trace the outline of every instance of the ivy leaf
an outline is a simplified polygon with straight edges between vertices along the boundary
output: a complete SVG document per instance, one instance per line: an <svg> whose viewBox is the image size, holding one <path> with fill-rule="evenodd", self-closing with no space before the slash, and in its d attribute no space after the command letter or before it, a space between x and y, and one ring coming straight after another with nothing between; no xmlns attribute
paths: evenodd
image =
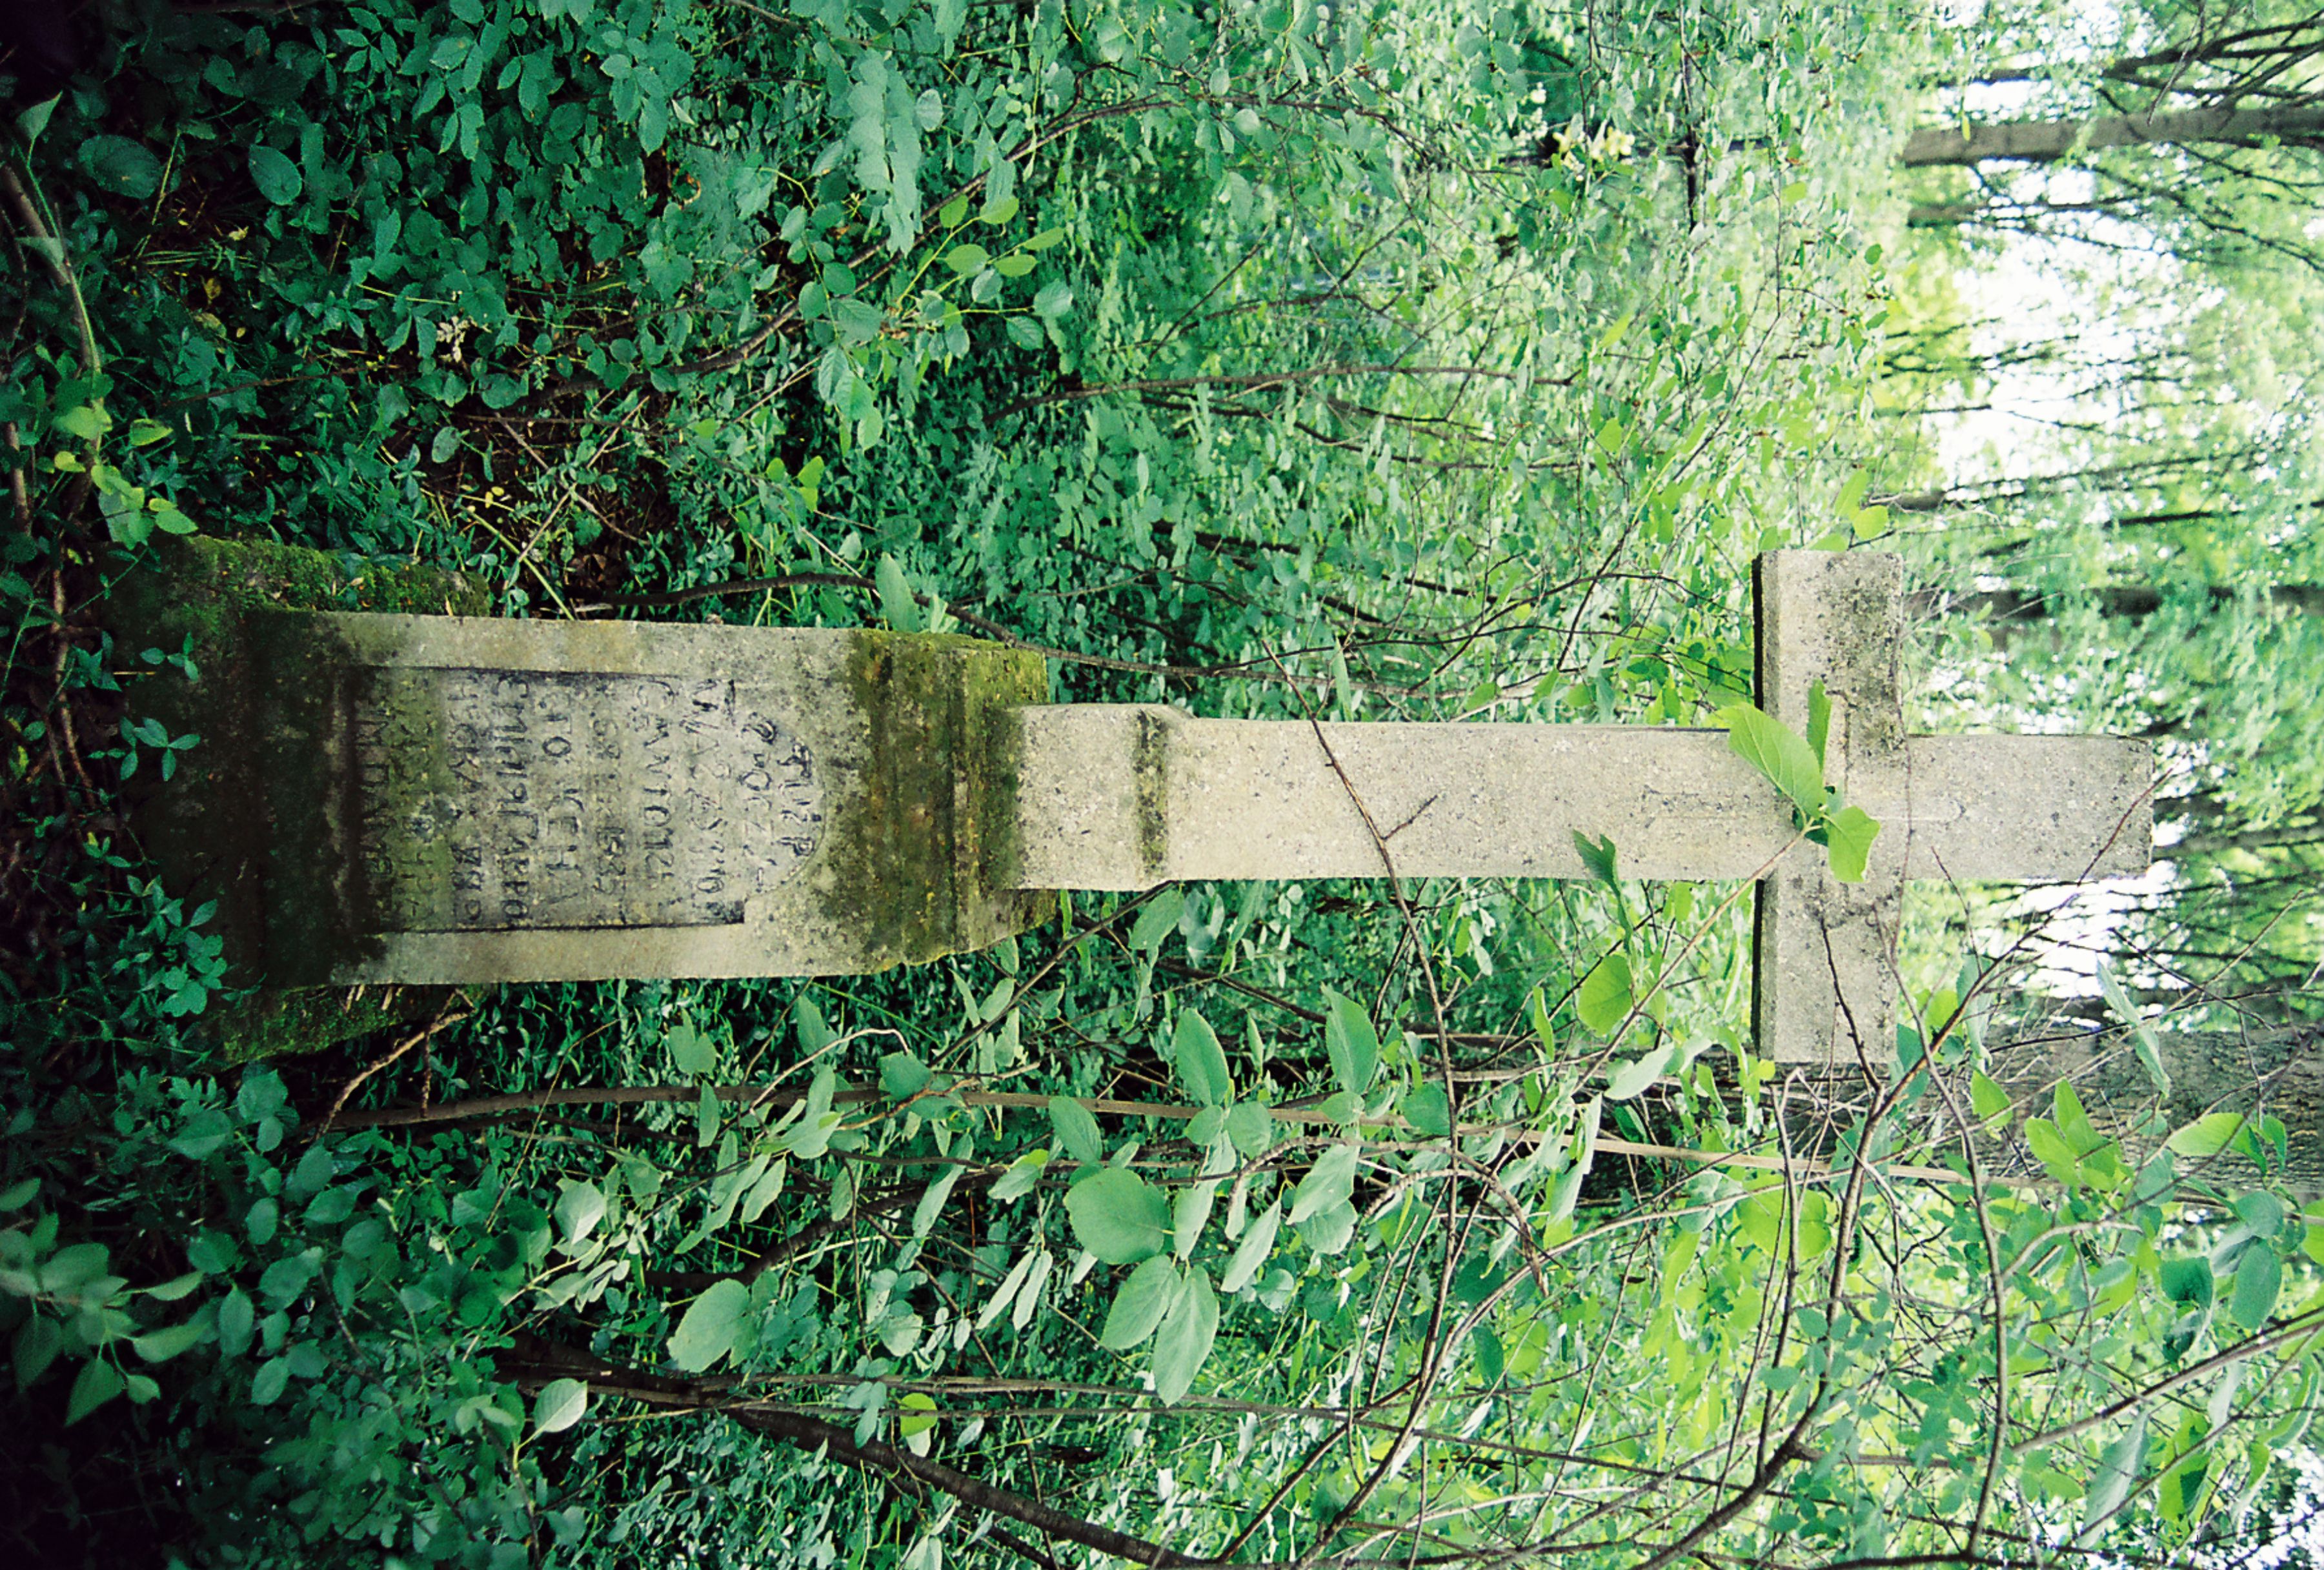
<svg viewBox="0 0 2324 1570"><path fill-rule="evenodd" d="M1157 1334L1152 1370L1157 1397L1166 1405L1174 1405L1189 1392L1195 1376L1212 1351L1219 1317L1217 1302L1206 1275L1199 1266L1189 1266L1180 1288Z"/></svg>
<svg viewBox="0 0 2324 1570"><path fill-rule="evenodd" d="M1725 706L1713 717L1729 730L1730 749L1774 783L1803 816L1812 817L1822 810L1824 800L1821 770L1809 743L1799 734L1752 705L1739 704Z"/></svg>
<svg viewBox="0 0 2324 1570"><path fill-rule="evenodd" d="M740 1281L729 1279L713 1284L692 1302L668 1344L669 1357L680 1370L693 1374L705 1371L730 1354L751 1306L750 1289Z"/></svg>
<svg viewBox="0 0 2324 1570"><path fill-rule="evenodd" d="M303 179L298 165L282 152L263 144L253 144L248 152L248 166L254 183L261 195L272 205L286 206L297 200L303 191Z"/></svg>
<svg viewBox="0 0 2324 1570"><path fill-rule="evenodd" d="M1831 868L1835 878L1848 883L1864 880L1870 849L1881 828L1880 823L1859 808L1850 804L1826 820L1826 830Z"/></svg>
<svg viewBox="0 0 2324 1570"><path fill-rule="evenodd" d="M1231 1099L1232 1090L1227 1062L1218 1037L1200 1013L1189 1007L1179 1013L1173 1041L1173 1063L1182 1085L1204 1107L1221 1107Z"/></svg>
<svg viewBox="0 0 2324 1570"><path fill-rule="evenodd" d="M1109 1168L1075 1185L1065 1198L1068 1217L1076 1240L1102 1263L1133 1265L1162 1252L1170 1238L1173 1220L1170 1206L1164 1195L1125 1168Z"/></svg>
<svg viewBox="0 0 2324 1570"><path fill-rule="evenodd" d="M588 1387L586 1381L571 1379L559 1379L544 1386L536 1397L533 1410L533 1432L536 1436L564 1431L577 1423L586 1412L588 1402Z"/></svg>
<svg viewBox="0 0 2324 1570"><path fill-rule="evenodd" d="M1179 1294L1183 1284L1177 1270L1168 1259L1157 1256L1139 1263L1117 1292L1100 1337L1101 1344L1111 1350L1128 1351L1142 1344L1156 1331Z"/></svg>

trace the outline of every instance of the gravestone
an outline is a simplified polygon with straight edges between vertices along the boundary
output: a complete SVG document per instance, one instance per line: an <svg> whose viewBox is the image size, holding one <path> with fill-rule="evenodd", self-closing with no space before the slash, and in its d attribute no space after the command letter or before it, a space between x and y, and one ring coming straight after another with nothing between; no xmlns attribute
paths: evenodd
<svg viewBox="0 0 2324 1570"><path fill-rule="evenodd" d="M165 724L200 734L184 785L158 791L144 816L172 888L220 901L229 958L276 986L863 973L989 945L1042 919L1055 901L986 877L994 839L1011 834L1013 710L1047 697L1047 670L1039 656L964 639L839 631L287 611L262 600L231 606L232 628L205 627L203 655L222 669L170 704Z"/></svg>
<svg viewBox="0 0 2324 1570"><path fill-rule="evenodd" d="M1784 1062L1853 1062L1894 1039L1895 930L1907 880L2104 877L2143 868L2150 838L2148 744L2107 737L1906 735L1900 701L1901 566L1874 553L1775 552L1757 567L1760 704L1797 730L1817 680L1832 699L1826 777L1884 823L1861 883L1836 882L1819 846L1799 843L1790 806L1712 730L1634 726L1202 720L1157 706L1049 705L1038 655L964 639L839 631L246 610L234 681L210 685L211 792L234 803L227 824L168 858L175 877L233 891L235 954L278 984L407 983L862 973L984 946L1042 919L1056 889L1141 890L1168 880L1406 876L1587 877L1572 836L1612 837L1625 877L1760 880L1756 1005L1761 1049Z"/></svg>

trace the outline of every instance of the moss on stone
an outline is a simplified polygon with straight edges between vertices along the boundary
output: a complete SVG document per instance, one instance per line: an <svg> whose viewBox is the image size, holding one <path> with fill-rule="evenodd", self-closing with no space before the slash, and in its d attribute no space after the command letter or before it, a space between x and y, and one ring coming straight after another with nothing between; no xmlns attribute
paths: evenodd
<svg viewBox="0 0 2324 1570"><path fill-rule="evenodd" d="M123 649L188 654L198 678L164 663L129 694L133 715L158 719L172 735L198 734L170 785L141 778L130 801L141 846L158 864L171 892L218 903L214 921L235 985L262 984L247 1003L223 1010L208 1026L227 1057L244 1059L318 1049L401 1019L372 1019L344 988L308 992L279 985L327 974L326 956L354 940L364 914L350 905L343 874L289 848L314 843L310 825L282 822L281 817L328 816L352 781L335 778L317 742L320 716L302 711L343 702L346 672L311 649L294 656L316 676L291 697L289 730L279 705L258 706L254 674L268 642L294 634L281 611L350 610L484 615L493 608L484 587L456 574L421 564L367 561L273 542L195 537L164 539L117 588L106 605L106 623Z"/></svg>
<svg viewBox="0 0 2324 1570"><path fill-rule="evenodd" d="M1007 722L1010 709L1047 700L1047 671L1039 655L966 638L867 631L854 634L847 662L848 691L870 726L868 760L853 823L834 823L831 842L837 859L827 870L829 914L860 937L872 968L914 963L981 947L1045 919L1051 899L1007 887L1016 859L1014 727Z"/></svg>

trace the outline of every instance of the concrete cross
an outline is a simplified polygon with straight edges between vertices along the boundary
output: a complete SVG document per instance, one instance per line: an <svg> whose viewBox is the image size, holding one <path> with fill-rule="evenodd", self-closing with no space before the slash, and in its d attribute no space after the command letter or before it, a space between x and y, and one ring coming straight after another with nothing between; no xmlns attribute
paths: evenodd
<svg viewBox="0 0 2324 1570"><path fill-rule="evenodd" d="M1837 883L1773 786L1731 752L1725 731L1644 726L1201 720L1157 706L1050 705L1038 654L961 639L879 633L284 611L269 568L221 559L143 596L146 642L199 637L203 687L141 688L146 711L208 739L143 813L145 840L180 891L217 900L229 957L276 984L448 984L628 977L859 974L985 946L1044 919L1054 890L1141 890L1168 880L1588 875L1572 837L1611 837L1627 878L1760 879L1756 992L1760 1049L1786 1063L1884 1062L1894 1037L1895 941L1906 880L2089 877L2136 872L2149 857L2151 755L2145 742L2099 737L1906 735L1900 705L1901 564L1876 553L1775 552L1757 565L1758 703L1797 732L1818 679L1831 699L1826 777L1883 823L1862 883Z"/></svg>
<svg viewBox="0 0 2324 1570"><path fill-rule="evenodd" d="M1774 551L1757 563L1758 703L1767 713L1804 734L1812 685L1821 679L1832 703L1825 777L1883 823L1861 883L1835 881L1821 846L1798 843L1790 805L1713 730L1634 726L1197 720L1159 707L1066 706L1023 710L1019 809L1025 887L1139 890L1167 881L1397 876L1588 877L1572 836L1612 837L1623 875L1649 881L1758 878L1755 1020L1762 1053L1794 1063L1885 1063L1893 1048L1896 1006L1895 952L1904 882L1920 879L2087 879L2142 871L2150 856L2152 749L2142 740L2085 736L1906 734L1898 683L1904 607L1900 559L1868 552Z"/></svg>

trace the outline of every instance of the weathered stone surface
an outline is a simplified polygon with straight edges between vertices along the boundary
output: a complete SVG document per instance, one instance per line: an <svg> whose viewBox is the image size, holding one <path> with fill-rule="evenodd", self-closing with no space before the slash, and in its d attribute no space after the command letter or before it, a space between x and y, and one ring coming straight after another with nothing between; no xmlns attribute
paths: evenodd
<svg viewBox="0 0 2324 1570"><path fill-rule="evenodd" d="M251 614L245 711L235 726L260 788L227 858L247 864L260 894L244 952L271 981L427 983L868 972L990 943L1041 918L1046 898L995 886L985 870L1010 831L1008 708L1047 695L1039 658L966 640L844 632L377 615Z"/></svg>
<svg viewBox="0 0 2324 1570"><path fill-rule="evenodd" d="M1737 879L1757 876L1795 836L1789 807L1768 782L1732 753L1723 729L1467 724L1385 725L1197 719L1159 706L1063 705L1021 710L1020 881L1028 887L1140 890L1168 881L1380 876L1383 859L1354 798L1360 798L1383 833L1398 875L1587 878L1572 835L1612 837L1626 878ZM2145 866L2150 833L2143 789L2151 764L2147 743L2104 737L1923 735L1906 739L1904 771L1856 799L1899 836L1908 878L2087 877L2134 872Z"/></svg>
<svg viewBox="0 0 2324 1570"><path fill-rule="evenodd" d="M1899 558L1869 552L1776 551L1762 554L1756 566L1759 706L1798 733L1808 731L1811 690L1820 681L1831 703L1824 774L1847 800L1866 805L1910 799L1898 665L1903 638L1903 574ZM1831 874L1823 847L1803 843L1789 853L1757 889L1754 981L1756 1025L1760 1051L1782 1063L1886 1065L1893 1058L1897 985L1895 947L1901 920L1906 838L1891 816L1872 846L1864 880L1844 884Z"/></svg>
<svg viewBox="0 0 2324 1570"><path fill-rule="evenodd" d="M1028 887L1138 890L1176 880L1399 876L1587 877L1573 835L1613 839L1622 876L1651 880L1759 878L1756 1017L1761 1049L1785 1063L1886 1063L1893 1051L1896 999L1895 946L1907 879L2089 878L2134 873L2146 866L2151 834L2151 751L2144 742L2105 737L1905 735L1898 687L1903 606L1901 563L1877 553L1775 552L1759 563L1760 706L1803 734L1816 682L1831 700L1826 778L1883 823L1861 883L1835 881L1822 846L1799 842L1791 806L1729 747L1725 731L1589 725L1320 724L1195 719L1157 706L1056 706L1021 713L1017 881Z"/></svg>

